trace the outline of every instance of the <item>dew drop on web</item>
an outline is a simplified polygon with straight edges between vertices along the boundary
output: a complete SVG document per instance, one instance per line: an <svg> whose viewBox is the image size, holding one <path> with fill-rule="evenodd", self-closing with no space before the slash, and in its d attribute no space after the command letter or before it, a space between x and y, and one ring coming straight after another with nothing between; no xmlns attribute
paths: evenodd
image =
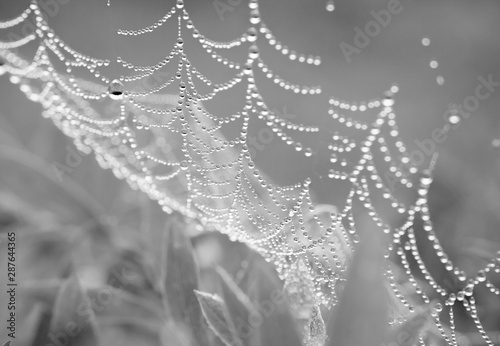
<svg viewBox="0 0 500 346"><path fill-rule="evenodd" d="M109 97L114 100L118 100L122 98L123 97L124 89L123 83L119 80L115 79L109 84L108 91Z"/></svg>
<svg viewBox="0 0 500 346"><path fill-rule="evenodd" d="M0 76L4 74L5 72L5 66L4 68L5 63L3 59L1 57L0 60Z"/></svg>
<svg viewBox="0 0 500 346"><path fill-rule="evenodd" d="M328 0L326 6L326 10L329 12L333 12L335 9L335 4L333 0Z"/></svg>
<svg viewBox="0 0 500 346"><path fill-rule="evenodd" d="M461 120L460 116L459 115L455 113L451 113L448 117L448 122L451 124L458 124Z"/></svg>

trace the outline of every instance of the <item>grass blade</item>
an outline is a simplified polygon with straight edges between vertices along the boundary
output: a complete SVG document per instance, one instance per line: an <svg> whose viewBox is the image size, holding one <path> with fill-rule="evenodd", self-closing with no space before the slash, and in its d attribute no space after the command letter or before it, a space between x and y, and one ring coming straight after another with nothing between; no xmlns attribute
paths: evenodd
<svg viewBox="0 0 500 346"><path fill-rule="evenodd" d="M169 314L176 324L181 324L189 328L192 335L199 345L204 345L207 339L207 335L205 326L202 320L202 312L196 296L195 291L198 287L198 280L199 270L194 258L191 244L184 232L182 219L178 216L174 214L169 219L165 232L164 251L164 256L162 268L162 281L163 287L162 291L164 299L165 307Z"/></svg>

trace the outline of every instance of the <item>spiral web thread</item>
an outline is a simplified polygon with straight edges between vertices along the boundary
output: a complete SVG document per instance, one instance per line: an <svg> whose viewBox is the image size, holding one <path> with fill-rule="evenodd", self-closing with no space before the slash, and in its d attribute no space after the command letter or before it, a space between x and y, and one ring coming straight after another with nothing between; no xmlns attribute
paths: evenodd
<svg viewBox="0 0 500 346"><path fill-rule="evenodd" d="M306 132L318 137L319 127L294 124L270 109L257 88L253 72L258 69L279 87L304 96L321 93L321 88L295 85L274 74L259 55L257 40L260 36L289 59L312 65L320 65L320 57L300 55L280 43L261 19L257 0L249 0L251 28L231 42L216 42L199 34L181 0L157 22L140 30L118 30L118 34L125 36L142 36L159 29L169 20L178 20L178 38L169 54L154 66L138 66L119 57L114 61L99 59L77 52L59 38L49 26L35 0L16 18L0 23L0 30L10 29L33 17L37 28L36 32L18 40L0 43L0 74L8 73L12 84L17 84L30 100L40 103L44 109L43 114L73 140L78 149L88 153L93 151L99 164L158 202L166 212L178 212L197 221L205 229L225 233L233 240L244 242L274 264L291 292L304 301L312 298L315 304L333 305L337 302L336 287L344 278L351 254L359 240L353 205L359 202L380 229L393 239L386 252L388 286L401 307L394 311L392 323L401 323L414 313L416 305L438 299L431 309L436 328L449 345L458 345L454 324L454 312L459 304L463 305L487 344L493 345L479 320L474 294L475 285L484 285L496 296L500 295L500 289L490 281L490 276L500 273L500 253L474 276L468 276L451 262L445 253L433 228L427 198L436 157L432 161L430 167L421 172L414 166L400 137L393 108L396 86L385 93L383 98L366 102L348 103L330 97L329 115L338 125L363 137L361 141L335 132L325 148L330 152L331 167L327 177L351 185L343 210L315 205L310 196L311 178L287 187L273 185L252 161L247 141L250 118L261 120L283 141L307 157L314 156L313 150L296 141L288 132ZM234 77L225 83L215 84L192 65L184 51L184 27L212 58L235 72ZM417 221L422 221L425 235L447 272L461 283L460 288L446 289L432 276L419 252L414 226ZM223 117L212 114L203 106L228 89L246 82L246 102L239 112ZM375 154L380 155L388 166L392 177L401 189L417 189L418 197L411 203L404 203L397 198L377 169ZM154 88L139 91L132 86L176 62L176 75ZM398 226L391 226L382 219L372 201L375 194L381 195L404 221ZM242 46L249 43L246 63L231 62L217 52ZM110 78L101 71L114 63L131 71L130 75ZM223 126L240 121L239 134L231 141L221 134ZM18 48L35 44L36 52L31 62L22 58ZM86 70L95 76L96 83L75 77L74 69ZM120 102L117 114L108 115L102 105L115 101ZM354 119L358 113L375 113L372 123ZM342 157L355 152L359 155L353 165ZM199 93L194 81L212 90L204 95ZM403 269L398 273L390 266L389 257ZM446 312L448 322L446 327L440 320ZM176 91L172 94L165 93L169 87ZM396 154L391 156L390 142ZM61 73L58 64L67 69Z"/></svg>

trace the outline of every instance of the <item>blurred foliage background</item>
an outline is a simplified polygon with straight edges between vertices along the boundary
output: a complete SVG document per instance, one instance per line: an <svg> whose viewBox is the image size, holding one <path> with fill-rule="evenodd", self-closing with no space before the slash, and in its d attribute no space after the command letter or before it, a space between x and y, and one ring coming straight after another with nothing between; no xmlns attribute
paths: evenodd
<svg viewBox="0 0 500 346"><path fill-rule="evenodd" d="M164 309L165 290L181 293L183 287L194 287L205 292L218 292L226 298L224 281L214 268L220 265L254 301L282 285L269 265L241 244L232 243L220 234L200 234L197 228L182 218L167 215L139 192L131 190L109 172L99 168L92 156L77 153L71 142L46 119L41 118L39 105L31 103L3 75L0 79L0 233L15 231L18 237L18 282L23 283L18 297L20 345L48 345L48 330L68 318L73 304L82 299L79 284L92 295L106 295L98 288L108 285L117 289L108 308L95 312L102 345L183 345L206 338L207 345L221 342L203 328L198 331L190 313L174 307ZM276 73L290 80L309 85L323 85L323 95L310 97L295 97L262 78L260 88L272 107L296 115L297 122L333 126L327 119L327 100L330 95L350 101L377 97L395 81L400 88L395 107L402 136L411 151L416 148L415 140L430 138L433 129L443 125L443 116L450 103L460 103L475 90L479 76L493 75L493 80L500 80L499 56L500 2L493 0L400 1L404 9L348 64L339 46L342 41L352 44L355 26L362 27L372 19L369 11L387 8L387 0L337 1L334 13L325 11L326 0L263 0L260 5L263 19L281 41L297 51L322 56L322 65L317 67L295 64L264 43L261 54ZM430 198L431 213L439 237L451 260L468 272L476 272L500 247L500 150L491 143L500 136L500 95L497 90L437 148L440 154ZM117 37L113 29L142 27L156 20L174 2L154 0L112 0L109 8L104 0L69 0L49 21L58 34L75 49L97 57L112 58L119 55L144 65L156 62L165 54L176 34L171 25L146 39ZM254 159L277 184L290 184L312 175L316 202L342 206L345 199L345 186L333 184L322 173L279 141L273 141ZM222 41L231 39L246 29L248 9L244 1L219 17L212 1L186 0L186 6L199 30L207 36ZM280 316L260 324L258 339L261 345L288 345L286 337L293 335L288 308L275 312ZM478 292L479 313L487 330L500 331L500 301L487 292ZM188 45L194 63L200 71L211 71L214 81L224 81L232 73L197 55L197 47ZM1 0L0 19L13 17L27 6L28 1ZM227 114L241 105L242 97L229 97L208 107L214 113ZM463 315L458 327L471 336L469 342L481 342L472 324ZM181 269L164 260L169 246L179 252ZM187 255L192 247L200 275L200 282L189 281L194 266ZM61 175L53 168L59 164L66 164L69 156L76 166ZM300 139L314 147L319 145L321 138L305 137ZM173 326L165 316L175 316L174 321L189 319L184 326ZM432 260L434 249L422 249L424 256ZM423 47L420 42L423 37L431 38L430 47ZM438 69L430 69L429 62L435 58L439 63ZM444 86L436 83L437 75L445 77ZM3 290L0 299L2 308L7 297ZM324 310L323 316L327 322L331 312ZM2 264L1 281L6 277ZM166 285L160 282L171 274ZM5 332L2 328L0 340L4 340Z"/></svg>

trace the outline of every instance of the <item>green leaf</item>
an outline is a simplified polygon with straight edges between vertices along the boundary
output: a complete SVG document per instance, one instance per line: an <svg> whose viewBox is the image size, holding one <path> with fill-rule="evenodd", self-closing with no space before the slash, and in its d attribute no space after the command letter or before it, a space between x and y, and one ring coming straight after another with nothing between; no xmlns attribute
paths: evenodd
<svg viewBox="0 0 500 346"><path fill-rule="evenodd" d="M191 333L199 345L205 345L207 338L207 331L203 322L201 309L196 296L195 291L198 287L198 280L199 270L194 258L192 246L190 241L184 233L182 217L176 214L172 214L168 221L165 231L164 254L162 270L162 280L163 286L162 293L164 298L165 306L168 311L171 318L178 324L183 324L190 329Z"/></svg>
<svg viewBox="0 0 500 346"><path fill-rule="evenodd" d="M60 289L53 308L49 337L53 343L57 341L67 346L94 346L99 345L95 317L90 300L80 285L77 278L74 276L65 281Z"/></svg>
<svg viewBox="0 0 500 346"><path fill-rule="evenodd" d="M378 229L368 228L362 234L361 241L355 251L346 283L341 295L340 300L327 328L329 339L328 345L333 346L343 345L368 346L379 345L384 340L385 332L388 326L387 318L388 312L387 291L384 285L383 267L384 263L383 252L383 243Z"/></svg>
<svg viewBox="0 0 500 346"><path fill-rule="evenodd" d="M235 327L231 320L227 307L223 300L219 296L199 291L195 291L204 316L212 331L228 346L238 346L243 345L242 341L239 338L236 333Z"/></svg>

